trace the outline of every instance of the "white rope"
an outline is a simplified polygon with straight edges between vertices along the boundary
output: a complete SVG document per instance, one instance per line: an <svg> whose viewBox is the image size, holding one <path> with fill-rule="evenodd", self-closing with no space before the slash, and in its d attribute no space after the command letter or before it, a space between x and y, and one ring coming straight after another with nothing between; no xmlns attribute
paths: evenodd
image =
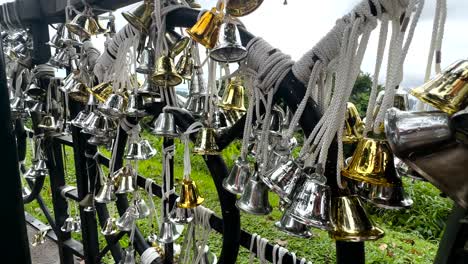
<svg viewBox="0 0 468 264"><path fill-rule="evenodd" d="M160 256L155 247L149 247L143 252L140 258L142 264L150 264L157 259L161 257Z"/></svg>
<svg viewBox="0 0 468 264"><path fill-rule="evenodd" d="M164 157L163 166L163 176L164 182L163 180L162 199L164 201L168 199L169 199L170 195L174 194L175 192L174 188L170 189L169 188L170 179L171 175L170 168L170 161L174 155L174 151L175 149L174 145L172 145L165 148L163 148L163 159ZM167 202L165 208L162 209L166 211L166 215L169 215L169 207Z"/></svg>
<svg viewBox="0 0 468 264"><path fill-rule="evenodd" d="M160 223L161 223L159 215L157 212L156 208L155 210L155 205L153 199L153 192L152 184L155 182L151 179L147 178L145 182L145 189L147 192L149 197L150 209L150 214L149 218L150 218L151 229L154 233L154 226L160 227ZM153 224L153 216L156 221L156 225Z"/></svg>
<svg viewBox="0 0 468 264"><path fill-rule="evenodd" d="M249 250L249 264L253 264L254 260L255 254L253 251L253 247L256 242L256 241L259 237L258 234L254 233L253 235L252 233L251 240Z"/></svg>
<svg viewBox="0 0 468 264"><path fill-rule="evenodd" d="M200 122L193 122L182 135L182 139L184 143L184 179L190 179L191 170L190 151L189 145L190 139L190 135L200 130L203 126L204 125Z"/></svg>
<svg viewBox="0 0 468 264"><path fill-rule="evenodd" d="M199 242L198 247L198 251L197 256L194 262L194 264L202 263L202 259L204 254L204 249L207 244L209 237L210 234L212 229L210 224L209 221L214 212L209 209L202 206L199 206L194 209L195 215L195 223L203 229L202 233L201 238L198 242Z"/></svg>

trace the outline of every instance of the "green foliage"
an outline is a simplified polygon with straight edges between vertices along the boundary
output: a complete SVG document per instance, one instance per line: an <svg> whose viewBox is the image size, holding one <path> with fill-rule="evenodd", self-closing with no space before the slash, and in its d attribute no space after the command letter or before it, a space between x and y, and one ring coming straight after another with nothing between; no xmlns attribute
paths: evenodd
<svg viewBox="0 0 468 264"><path fill-rule="evenodd" d="M359 112L361 116L365 116L369 99L370 92L372 87L372 78L369 73L361 73L358 77L354 86L352 94L350 98L350 102L354 103L359 111ZM378 89L382 91L383 87L379 85Z"/></svg>

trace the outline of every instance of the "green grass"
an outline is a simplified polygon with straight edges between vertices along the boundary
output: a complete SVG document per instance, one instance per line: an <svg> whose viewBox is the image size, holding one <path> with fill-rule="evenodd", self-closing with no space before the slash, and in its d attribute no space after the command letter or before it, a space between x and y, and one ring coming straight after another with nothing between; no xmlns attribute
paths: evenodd
<svg viewBox="0 0 468 264"><path fill-rule="evenodd" d="M405 179L404 183L407 190L413 197L414 205L410 210L392 211L377 209L368 207L376 224L385 230L386 236L381 240L366 243L366 263L432 263L436 253L440 237L444 227L444 222L453 203L445 198L441 198L436 188L426 182L415 182ZM289 236L277 230L274 226L275 221L279 220L281 216L278 206L278 197L270 193L270 201L274 209L271 215L259 217L242 213L241 218L242 228L251 233L256 233L268 239L273 243L278 243L295 252L300 257L304 257L315 263L335 263L335 242L329 238L327 233L319 230L313 230L314 236L310 239L300 239ZM192 155L192 177L197 183L205 200L204 206L212 209L217 215L221 215L218 198L215 187L204 161L200 156ZM147 134L143 135L149 139L160 152L150 160L139 162L139 172L161 184L161 144L161 140ZM181 179L183 172L183 145L177 140L176 144L175 167L175 179ZM223 156L230 168L239 152L240 146L239 142L236 142L223 151ZM209 243L211 250L216 253L220 253L221 243L221 236L213 231ZM67 149L68 170L67 183L74 186L72 153L71 149ZM25 206L26 210L40 219L45 220L35 202ZM248 263L249 252L241 248L237 263ZM50 192L47 181L42 194L46 202L50 205ZM147 221L139 220L138 225L146 235L150 231ZM125 238L121 243L125 247L128 242ZM75 239L80 239L80 235L74 235ZM108 257L106 263L113 263ZM105 245L102 238L101 248ZM154 198L157 204L159 199ZM178 243L183 243L181 238Z"/></svg>

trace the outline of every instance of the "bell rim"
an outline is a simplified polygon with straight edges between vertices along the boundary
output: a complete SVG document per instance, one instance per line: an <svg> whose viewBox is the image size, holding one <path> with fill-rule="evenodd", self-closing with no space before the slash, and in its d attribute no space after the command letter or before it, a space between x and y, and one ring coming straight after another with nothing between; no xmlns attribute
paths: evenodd
<svg viewBox="0 0 468 264"><path fill-rule="evenodd" d="M249 206L241 202L239 201L241 200L237 200L236 203L236 207L243 212L255 215L267 215L271 213L273 209L270 204L262 211L260 210L251 210Z"/></svg>
<svg viewBox="0 0 468 264"><path fill-rule="evenodd" d="M384 230L376 226L373 226L372 229L363 231L359 234L347 234L344 232L335 229L329 232L329 236L333 239L339 241L355 242L372 241L377 240L383 237L384 237L385 233Z"/></svg>
<svg viewBox="0 0 468 264"><path fill-rule="evenodd" d="M421 92L416 90L422 87L418 87L416 88L411 90L409 93L421 101L430 105L448 114L448 115L452 115L459 111L464 107L460 106L452 105L450 100L448 104L441 99L437 97L432 98L427 95L428 94L423 91Z"/></svg>
<svg viewBox="0 0 468 264"><path fill-rule="evenodd" d="M143 34L148 34L148 30L145 25L141 22L139 18L134 15L130 12L128 11L124 11L126 12L122 12L122 15L129 24L133 27L139 31L145 33Z"/></svg>
<svg viewBox="0 0 468 264"><path fill-rule="evenodd" d="M243 189L232 187L232 185L229 185L227 181L227 178L223 179L222 185L224 189L232 194L237 195L241 195L243 193Z"/></svg>
<svg viewBox="0 0 468 264"><path fill-rule="evenodd" d="M311 238L313 234L312 233L310 230L306 230L302 233L300 234L292 232L285 228L281 223L281 221L278 221L274 224L277 229L287 234L288 235L295 237L302 238Z"/></svg>
<svg viewBox="0 0 468 264"><path fill-rule="evenodd" d="M210 58L218 62L229 63L233 63L238 62L245 59L248 55L248 52L243 46L239 45L233 45L235 46L229 48L234 49L238 52L240 51L241 55L234 57L234 59L229 60L219 54L219 52L221 52L223 48L226 48L224 46L214 49L210 52Z"/></svg>
<svg viewBox="0 0 468 264"><path fill-rule="evenodd" d="M294 212L290 212L289 215L289 216L293 218L300 223L304 224L304 225L313 227L319 229L327 231L329 231L333 229L332 224L330 220L323 220L325 221L314 219L308 219L304 217L294 214Z"/></svg>

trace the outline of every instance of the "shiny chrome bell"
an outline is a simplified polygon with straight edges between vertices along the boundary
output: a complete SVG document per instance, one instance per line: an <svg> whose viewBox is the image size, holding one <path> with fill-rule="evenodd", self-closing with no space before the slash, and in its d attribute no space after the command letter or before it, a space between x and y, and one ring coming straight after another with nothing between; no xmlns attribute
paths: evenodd
<svg viewBox="0 0 468 264"><path fill-rule="evenodd" d="M242 194L251 174L250 170L250 166L248 162L239 158L235 162L233 167L229 175L224 179L222 184L224 188L231 193L236 194Z"/></svg>
<svg viewBox="0 0 468 264"><path fill-rule="evenodd" d="M114 193L114 183L109 180L107 180L102 186L94 198L97 203L105 203L105 204L113 202L117 200L117 198Z"/></svg>
<svg viewBox="0 0 468 264"><path fill-rule="evenodd" d="M174 223L177 224L184 225L182 224L187 224L193 221L194 217L194 209L190 208L181 208L175 205L170 213L169 220ZM177 198L176 203L177 204L181 203L180 202L180 198Z"/></svg>
<svg viewBox="0 0 468 264"><path fill-rule="evenodd" d="M219 36L219 30L224 18L223 14L220 12L218 12L216 8L213 8L209 11L204 13L201 17L192 28L185 30L190 36L193 40L201 44L207 48L210 49L214 48L217 43Z"/></svg>
<svg viewBox="0 0 468 264"><path fill-rule="evenodd" d="M131 231L135 222L138 217L138 213L136 208L133 206L129 206L122 216L117 220L116 225L117 226L119 230L128 232Z"/></svg>
<svg viewBox="0 0 468 264"><path fill-rule="evenodd" d="M283 214L281 220L275 223L275 227L276 227L281 231L289 235L302 238L309 238L313 235L310 231L308 226L300 222L299 222L292 217L287 214Z"/></svg>
<svg viewBox="0 0 468 264"><path fill-rule="evenodd" d="M147 113L142 109L143 107L143 101L142 97L136 94L132 93L130 93L128 97L128 102L127 107L125 110L125 114L126 116L135 117L142 117L147 115Z"/></svg>
<svg viewBox="0 0 468 264"><path fill-rule="evenodd" d="M154 72L155 58L155 53L153 49L149 47L145 47L142 52L139 58L139 64L137 68L136 67L136 72L143 74L150 74Z"/></svg>
<svg viewBox="0 0 468 264"><path fill-rule="evenodd" d="M196 117L201 117L205 112L206 99L207 95L203 95L200 94L196 95L190 95L186 102L185 109L186 109L190 112Z"/></svg>
<svg viewBox="0 0 468 264"><path fill-rule="evenodd" d="M136 190L135 186L136 186L135 180L134 182L135 176L135 170L129 166L124 166L115 172L113 176L113 181L116 183L117 189L115 192L117 194L132 193Z"/></svg>
<svg viewBox="0 0 468 264"><path fill-rule="evenodd" d="M44 116L38 126L38 128L40 128L44 130L45 131L56 131L60 128L59 127L55 120L55 117L51 115L47 115L45 116Z"/></svg>
<svg viewBox="0 0 468 264"><path fill-rule="evenodd" d="M137 208L138 219L142 219L147 217L151 214L150 209L147 204L143 198L140 197L136 199L134 203L135 205L136 210Z"/></svg>
<svg viewBox="0 0 468 264"><path fill-rule="evenodd" d="M258 179L257 172L255 172L249 180L245 186L244 191L241 196L239 200L237 200L236 205L239 209L250 214L259 215L266 215L272 212L272 208L269 202L268 195L268 189L266 185Z"/></svg>
<svg viewBox="0 0 468 264"><path fill-rule="evenodd" d="M128 160L144 160L148 159L152 157L156 154L156 151L150 144L147 140L139 140L141 141L131 143L129 146L124 158Z"/></svg>
<svg viewBox="0 0 468 264"><path fill-rule="evenodd" d="M176 205L181 208L194 208L202 204L204 200L204 198L200 196L198 189L194 181L190 179L184 179L182 182L181 187L181 191L179 199L179 201Z"/></svg>
<svg viewBox="0 0 468 264"><path fill-rule="evenodd" d="M107 33L106 32L106 31L99 23L94 17L81 13L81 14L76 15L70 23L66 24L66 26L70 32L77 35L81 38L84 39L88 39L92 36L99 34Z"/></svg>
<svg viewBox="0 0 468 264"><path fill-rule="evenodd" d="M220 31L221 41L210 53L210 57L214 60L220 62L227 62L225 63L233 62L237 62L243 60L247 55L247 49L241 44L239 31L235 22L231 21L226 21L221 27Z"/></svg>
<svg viewBox="0 0 468 264"><path fill-rule="evenodd" d="M430 81L419 87L412 90L411 94L423 101L450 115L451 115L465 108L468 104L468 85L467 81L468 73L468 60L460 60L451 65L442 72L436 76Z"/></svg>
<svg viewBox="0 0 468 264"><path fill-rule="evenodd" d="M401 111L395 108L392 108L387 111L385 118L385 131L389 144L396 156L405 156L411 153L419 150L426 151L429 149L433 149L445 144L453 138L454 134L450 124L450 119L446 113L437 111L421 112L409 112Z"/></svg>
<svg viewBox="0 0 468 264"><path fill-rule="evenodd" d="M178 134L173 114L168 112L162 112L158 117L154 123L154 129L152 130L152 134L163 137L173 138L178 137Z"/></svg>
<svg viewBox="0 0 468 264"><path fill-rule="evenodd" d="M135 264L135 251L132 246L130 246L125 249L121 260L118 264Z"/></svg>
<svg viewBox="0 0 468 264"><path fill-rule="evenodd" d="M183 225L177 225L172 222L167 218L165 218L161 224L160 229L158 240L161 243L167 244L168 243L172 243L179 238L182 233L183 229Z"/></svg>
<svg viewBox="0 0 468 264"><path fill-rule="evenodd" d="M203 127L198 133L194 146L193 151L193 153L201 155L219 155L220 153L219 148L216 142L216 133L215 129L211 128Z"/></svg>
<svg viewBox="0 0 468 264"><path fill-rule="evenodd" d="M43 89L40 87L34 82L32 82L26 90L25 93L32 97L38 97L44 95L46 91L47 90Z"/></svg>
<svg viewBox="0 0 468 264"><path fill-rule="evenodd" d="M289 204L292 203L291 196L298 183L302 182L304 177L302 167L295 162L294 160L290 159L285 163L277 168L273 173L266 177L261 178L264 183L284 201Z"/></svg>
<svg viewBox="0 0 468 264"><path fill-rule="evenodd" d="M152 74L151 79L156 85L163 86L176 86L182 83L183 79L176 70L174 63L172 58L168 56L161 56L158 60L156 66L155 72Z"/></svg>
<svg viewBox="0 0 468 264"><path fill-rule="evenodd" d="M413 201L410 197L405 191L401 179L396 179L395 184L389 187L370 184L366 184L366 195L361 195L362 198L376 206L381 208L388 209L407 209L411 207L413 203Z"/></svg>
<svg viewBox="0 0 468 264"><path fill-rule="evenodd" d="M375 225L369 217L361 201L358 196L341 196L333 198L333 203L331 217L333 224L333 229L329 233L331 238L340 241L358 242L363 241L376 240L384 236L384 231Z"/></svg>
<svg viewBox="0 0 468 264"><path fill-rule="evenodd" d="M75 126L80 128L84 128L84 123L88 115L87 111L83 110L84 111L80 111L71 121L71 124Z"/></svg>
<svg viewBox="0 0 468 264"><path fill-rule="evenodd" d="M192 73L191 82L189 88L189 96L201 95L205 95L207 94L207 90L206 83L204 77L202 68L198 66L194 66L193 75Z"/></svg>
<svg viewBox="0 0 468 264"><path fill-rule="evenodd" d="M94 193L88 193L79 203L80 207L83 207L85 212L92 212L95 210L94 201Z"/></svg>
<svg viewBox="0 0 468 264"><path fill-rule="evenodd" d="M331 229L330 214L330 206L331 192L330 187L317 181L315 178L307 178L302 185L298 188L290 206L286 210L284 213L294 218L301 223L321 229L326 230Z"/></svg>
<svg viewBox="0 0 468 264"><path fill-rule="evenodd" d="M122 95L118 94L111 94L106 100L103 104L99 105L98 108L102 113L112 118L118 118L122 117L125 113L125 99Z"/></svg>
<svg viewBox="0 0 468 264"><path fill-rule="evenodd" d="M117 234L118 230L118 229L116 225L116 219L111 217L109 217L106 221L104 225L101 230L101 234L105 236L108 236Z"/></svg>
<svg viewBox="0 0 468 264"><path fill-rule="evenodd" d="M74 221L73 217L69 217L65 219L64 223L60 229L63 232L73 232L74 230Z"/></svg>

